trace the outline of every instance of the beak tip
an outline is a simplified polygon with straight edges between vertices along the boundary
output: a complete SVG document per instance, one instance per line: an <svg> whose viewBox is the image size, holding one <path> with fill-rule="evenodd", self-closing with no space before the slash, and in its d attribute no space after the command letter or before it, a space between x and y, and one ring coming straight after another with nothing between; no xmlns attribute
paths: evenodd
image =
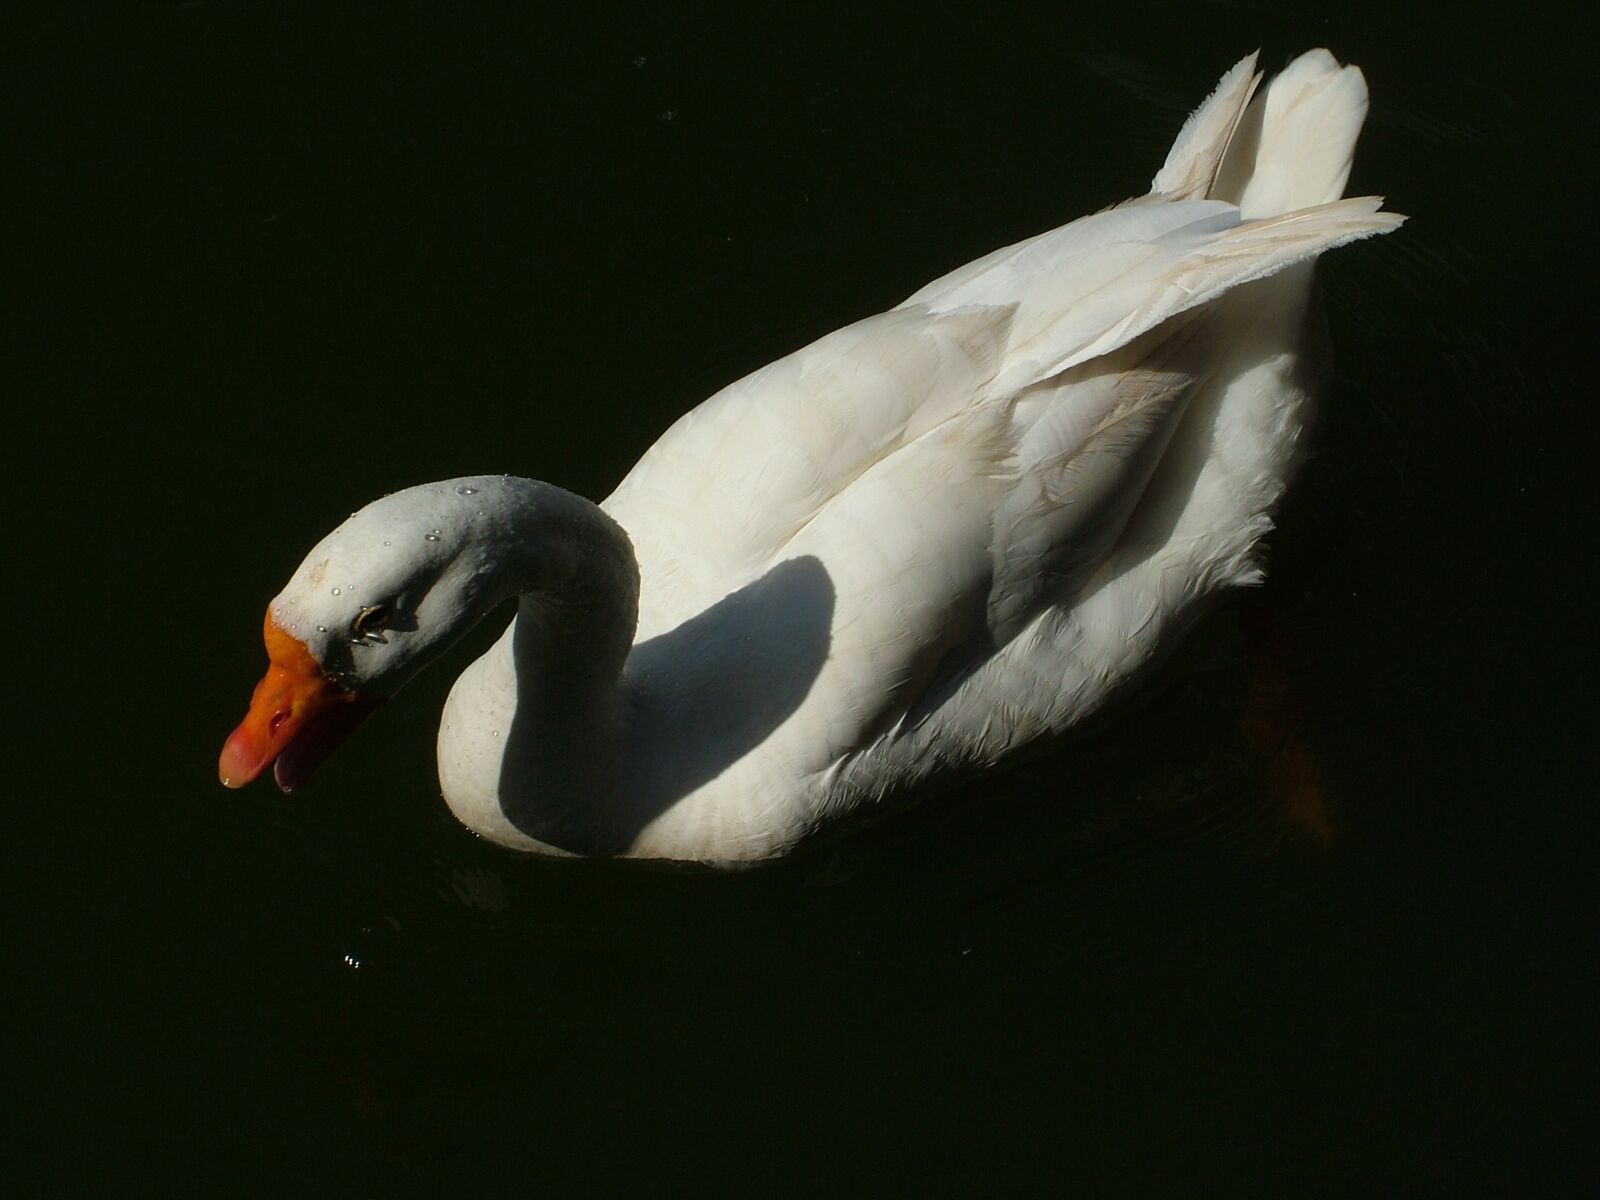
<svg viewBox="0 0 1600 1200"><path fill-rule="evenodd" d="M225 744L218 763L218 777L223 786L232 789L242 788L256 778L262 769L262 765L253 760L260 759L237 730Z"/></svg>
<svg viewBox="0 0 1600 1200"><path fill-rule="evenodd" d="M269 611L264 632L270 667L252 694L249 712L224 743L218 764L218 776L222 786L237 790L257 779L270 768L279 789L287 795L303 785L314 769L371 711L378 698L353 693L328 675L302 642L277 628Z"/></svg>

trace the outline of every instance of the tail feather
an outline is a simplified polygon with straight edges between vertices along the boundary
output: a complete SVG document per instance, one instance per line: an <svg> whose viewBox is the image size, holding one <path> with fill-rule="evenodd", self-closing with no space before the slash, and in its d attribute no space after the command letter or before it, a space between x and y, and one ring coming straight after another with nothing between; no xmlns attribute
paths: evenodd
<svg viewBox="0 0 1600 1200"><path fill-rule="evenodd" d="M994 392L1013 392L1124 344L1149 329L1237 287L1307 261L1345 242L1394 229L1404 218L1379 211L1381 200L1369 197L1340 200L1367 102L1364 79L1355 67L1341 67L1325 49L1302 54L1257 95L1254 54L1234 65L1182 128L1148 197L1090 216L985 256L927 285L904 303L942 313L974 305L1014 310Z"/></svg>
<svg viewBox="0 0 1600 1200"><path fill-rule="evenodd" d="M1234 65L1221 79L1214 90L1187 120L1177 136L1164 164L1152 181L1151 194L1143 200L1203 199L1209 197L1236 130L1263 76L1255 70L1259 52L1253 52Z"/></svg>
<svg viewBox="0 0 1600 1200"><path fill-rule="evenodd" d="M1358 137L1367 112L1368 94L1363 74L1354 66L1342 67L1325 48L1302 53L1251 102L1228 146L1209 197L1237 204L1245 221L1333 202L1343 195Z"/></svg>

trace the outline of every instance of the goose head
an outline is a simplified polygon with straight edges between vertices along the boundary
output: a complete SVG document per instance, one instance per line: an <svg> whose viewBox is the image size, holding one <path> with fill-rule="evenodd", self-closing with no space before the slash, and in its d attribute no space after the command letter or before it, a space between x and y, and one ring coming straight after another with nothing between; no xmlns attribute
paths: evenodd
<svg viewBox="0 0 1600 1200"><path fill-rule="evenodd" d="M239 788L272 767L279 787L290 792L375 708L502 599L494 536L508 506L508 487L501 477L480 477L423 485L387 496L354 513L313 548L268 607L262 631L270 665L253 695L248 713L226 742L218 765L224 785Z"/></svg>

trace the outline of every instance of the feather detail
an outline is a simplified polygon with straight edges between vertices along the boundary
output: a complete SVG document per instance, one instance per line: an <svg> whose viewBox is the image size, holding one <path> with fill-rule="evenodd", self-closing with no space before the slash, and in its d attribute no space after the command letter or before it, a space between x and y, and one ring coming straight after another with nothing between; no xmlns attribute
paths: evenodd
<svg viewBox="0 0 1600 1200"><path fill-rule="evenodd" d="M630 532L641 563L640 639L688 625L706 607L796 560L821 564L835 603L826 652L798 707L759 749L657 819L637 840L635 853L713 840L742 847L781 845L839 813L945 773L984 766L1083 719L1142 671L1219 590L1261 580L1260 543L1290 474L1315 381L1300 352L1312 263L1326 250L1399 227L1377 197L1339 199L1366 97L1359 73L1313 51L1262 88L1254 54L1234 65L1181 129L1147 196L1002 248L939 277L891 311L853 324L727 388L672 427L603 506ZM787 776L809 781L788 832L762 838ZM684 666L695 680L744 670L747 648L732 644ZM720 802L713 824L695 814Z"/></svg>
<svg viewBox="0 0 1600 1200"><path fill-rule="evenodd" d="M1152 181L1150 195L1129 203L1142 203L1157 199L1166 200L1209 198L1229 146L1262 77L1255 69L1259 54L1258 50L1242 59L1224 75L1213 91L1182 127L1161 169Z"/></svg>

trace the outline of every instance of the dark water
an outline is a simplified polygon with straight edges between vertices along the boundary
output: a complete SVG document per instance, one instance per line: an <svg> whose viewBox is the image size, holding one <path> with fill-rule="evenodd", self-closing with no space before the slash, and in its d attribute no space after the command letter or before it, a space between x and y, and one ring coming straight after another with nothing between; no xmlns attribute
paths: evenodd
<svg viewBox="0 0 1600 1200"><path fill-rule="evenodd" d="M1324 1194L1557 1191L1575 1160L1588 1040L1576 965L1591 955L1587 773L1578 771L1589 544L1571 471L1594 323L1577 284L1586 267L1593 82L1560 12L1468 19L1446 4L1273 6L1246 2L978 9L847 6L717 22L654 10L550 18L516 6L151 4L33 23L6 41L19 209L10 223L13 511L8 523L13 1045L6 1169L19 1194L369 1195L418 1190L856 1192L1056 1190ZM1352 183L1415 218L1401 234L1334 254L1323 271L1338 368L1312 458L1274 538L1271 583L1203 625L1152 688L1063 751L770 869L740 874L531 861L478 843L448 818L432 777L432 736L450 669L415 683L295 797L217 787L214 757L260 670L259 613L311 541L366 499L416 481L503 469L602 496L668 421L722 384L985 250L1143 189L1181 119L1236 57L1260 44L1265 66L1322 43L1366 69L1376 100Z"/></svg>

